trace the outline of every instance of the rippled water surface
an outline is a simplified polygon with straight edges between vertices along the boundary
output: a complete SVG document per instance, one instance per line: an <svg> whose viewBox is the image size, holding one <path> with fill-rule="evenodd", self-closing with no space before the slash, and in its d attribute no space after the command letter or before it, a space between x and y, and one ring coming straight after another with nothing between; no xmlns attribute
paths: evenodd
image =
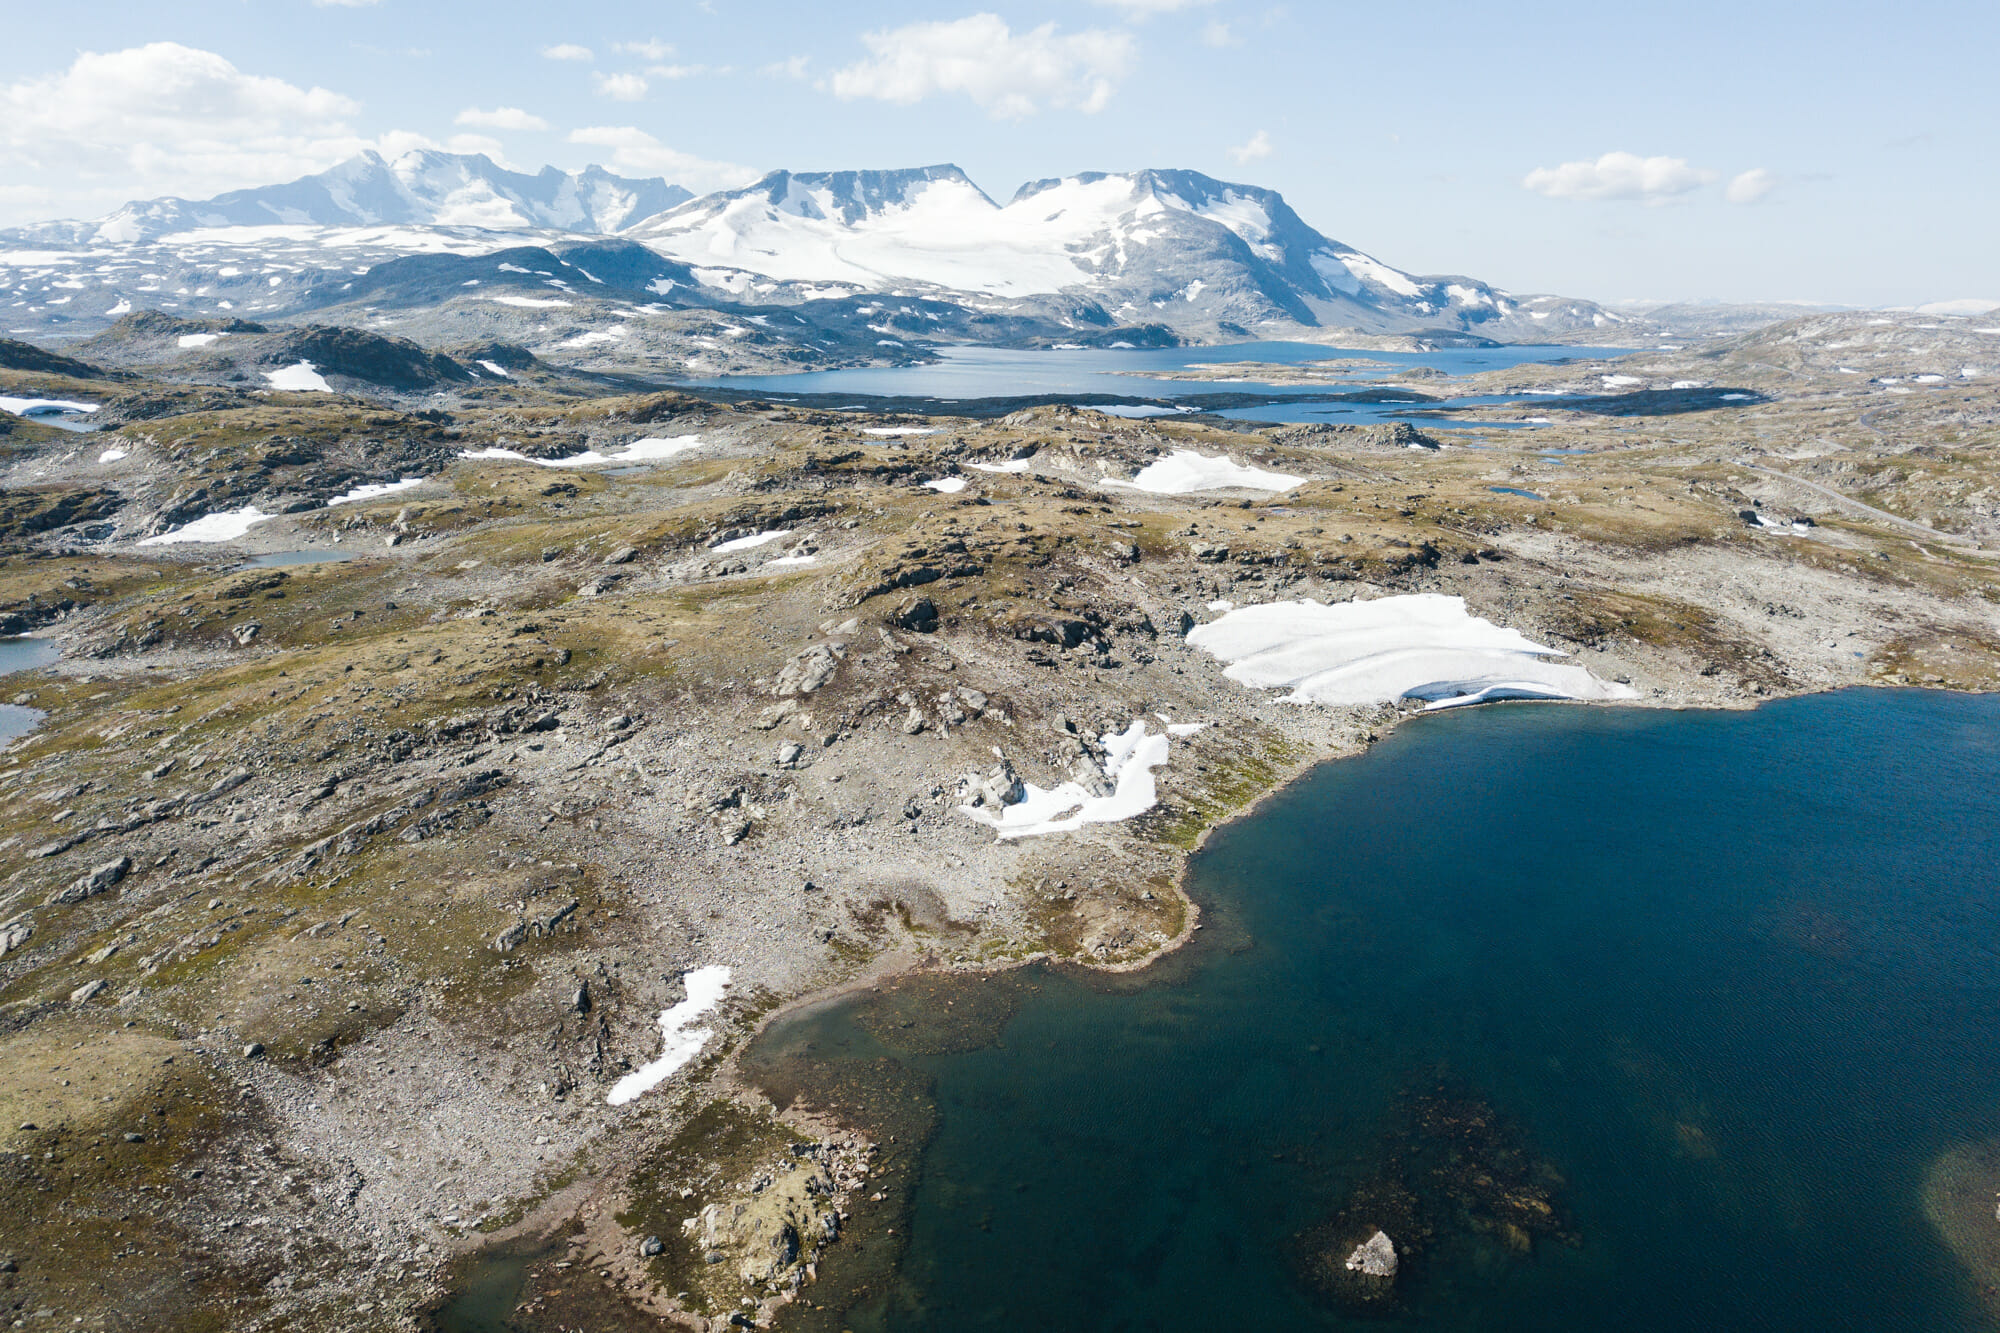
<svg viewBox="0 0 2000 1333"><path fill-rule="evenodd" d="M1690 1330L1957 1329L1987 1327L1973 1284L1923 1215L1925 1171L1950 1146L2000 1129L2000 698L1858 690L1725 714L1506 704L1416 720L1362 758L1326 765L1211 841L1193 873L1207 924L1194 946L1143 977L1112 980L1044 970L870 993L775 1025L748 1057L778 1095L874 1109L880 1131L900 1131L861 1252L835 1261L803 1326L859 1330L1328 1328ZM1380 1223L1407 1255L1392 1295L1373 1306L1327 1284L1325 1259Z"/></svg>

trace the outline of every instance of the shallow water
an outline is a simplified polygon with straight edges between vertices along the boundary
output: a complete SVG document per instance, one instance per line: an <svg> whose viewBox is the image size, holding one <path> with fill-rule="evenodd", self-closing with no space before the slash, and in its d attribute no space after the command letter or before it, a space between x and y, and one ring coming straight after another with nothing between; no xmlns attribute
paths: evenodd
<svg viewBox="0 0 2000 1333"><path fill-rule="evenodd" d="M0 675L40 668L54 663L60 656L60 647L54 640L24 636L0 637Z"/></svg>
<svg viewBox="0 0 2000 1333"><path fill-rule="evenodd" d="M251 558L245 562L245 566L253 568L278 567L346 561L355 558L356 552L327 550L296 550L265 553Z"/></svg>
<svg viewBox="0 0 2000 1333"><path fill-rule="evenodd" d="M1194 945L1140 978L1108 979L1040 969L932 989L922 1006L889 1012L900 992L863 996L776 1024L745 1058L783 1096L877 1079L913 1125L908 1088L927 1085L934 1124L893 1223L904 1251L893 1273L837 1258L803 1327L828 1329L1403 1327L1429 1330L1962 1329L1985 1327L1967 1279L1923 1218L1918 1196L1927 1166L1947 1146L2000 1128L2000 698L1865 690L1772 704L1749 714L1510 704L1416 719L1363 757L1323 766L1213 838L1192 869L1207 926ZM1406 1260L1393 1307L1362 1317L1300 1284L1304 1237L1389 1179L1410 1184L1430 1240ZM1484 1190L1494 1181L1546 1185L1555 1226L1510 1240Z"/></svg>

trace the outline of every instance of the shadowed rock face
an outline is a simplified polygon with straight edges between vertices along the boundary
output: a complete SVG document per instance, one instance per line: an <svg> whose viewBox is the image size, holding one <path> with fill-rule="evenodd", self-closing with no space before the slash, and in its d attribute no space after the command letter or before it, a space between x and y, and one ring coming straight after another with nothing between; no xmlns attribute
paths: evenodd
<svg viewBox="0 0 2000 1333"><path fill-rule="evenodd" d="M265 356L267 363L284 366L301 360L311 362L320 372L344 375L394 389L414 390L471 380L471 374L447 356L427 351L412 342L347 328L312 326L283 336Z"/></svg>
<svg viewBox="0 0 2000 1333"><path fill-rule="evenodd" d="M100 377L105 373L93 365L16 340L0 338L0 369L63 375L86 379Z"/></svg>

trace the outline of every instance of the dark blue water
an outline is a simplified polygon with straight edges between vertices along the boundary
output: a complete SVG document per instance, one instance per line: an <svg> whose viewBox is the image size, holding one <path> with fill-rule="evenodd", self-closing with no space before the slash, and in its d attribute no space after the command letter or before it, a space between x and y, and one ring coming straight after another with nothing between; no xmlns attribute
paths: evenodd
<svg viewBox="0 0 2000 1333"><path fill-rule="evenodd" d="M1986 1327L1968 1278L1924 1218L1923 1173L1949 1145L2000 1131L2000 698L1855 690L1733 714L1504 705L1416 719L1364 757L1325 765L1210 841L1192 871L1208 924L1193 946L1141 978L1112 980L1038 969L931 990L917 1009L893 987L776 1025L749 1053L779 1092L837 1104L871 1079L898 1098L907 1195L877 1206L875 1255L903 1246L895 1267L834 1264L802 1326L862 1330L1332 1328L1455 1330L1942 1330ZM1364 1315L1307 1282L1315 1247L1407 1194L1413 1221L1387 1224L1421 1239L1386 1305ZM1547 1226L1509 1229L1523 1198L1548 1210Z"/></svg>

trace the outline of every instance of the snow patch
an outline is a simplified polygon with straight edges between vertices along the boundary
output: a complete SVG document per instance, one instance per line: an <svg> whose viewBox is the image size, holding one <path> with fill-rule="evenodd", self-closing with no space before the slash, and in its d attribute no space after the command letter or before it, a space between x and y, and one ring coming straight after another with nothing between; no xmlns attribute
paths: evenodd
<svg viewBox="0 0 2000 1333"><path fill-rule="evenodd" d="M1343 706L1415 698L1435 709L1503 699L1631 699L1639 696L1630 686L1600 680L1584 668L1544 660L1566 654L1468 613L1461 597L1436 594L1414 594L1330 605L1304 600L1245 607L1190 631L1186 641L1227 663L1226 677L1253 688L1289 688L1288 701Z"/></svg>
<svg viewBox="0 0 2000 1333"><path fill-rule="evenodd" d="M684 973L686 999L661 1012L662 1050L660 1057L636 1069L617 1082L605 1097L609 1105L624 1105L653 1088L693 1060L715 1033L710 1028L694 1028L690 1025L716 1008L733 979L730 967L713 965Z"/></svg>
<svg viewBox="0 0 2000 1333"><path fill-rule="evenodd" d="M863 433L872 436L884 437L927 436L940 433L941 428L901 427L875 427L873 428L864 428Z"/></svg>
<svg viewBox="0 0 2000 1333"><path fill-rule="evenodd" d="M395 482L362 484L342 495L329 500L326 506L331 507L366 500L412 488L422 484L425 479L421 477L405 477Z"/></svg>
<svg viewBox="0 0 2000 1333"><path fill-rule="evenodd" d="M716 552L723 553L756 548L782 537L789 535L789 530L768 530L754 534L729 540L713 545L710 549Z"/></svg>
<svg viewBox="0 0 2000 1333"><path fill-rule="evenodd" d="M176 341L179 349L188 350L206 347L216 342L225 335L220 333L211 332L179 335Z"/></svg>
<svg viewBox="0 0 2000 1333"><path fill-rule="evenodd" d="M122 448L109 448L100 453L98 461L101 465L122 460L128 456L128 451Z"/></svg>
<svg viewBox="0 0 2000 1333"><path fill-rule="evenodd" d="M476 362L479 366L495 376L505 379L512 378L511 374L504 368L492 361L483 359Z"/></svg>
<svg viewBox="0 0 2000 1333"><path fill-rule="evenodd" d="M97 405L74 401L39 398L29 398L0 395L0 411L22 416L51 413L89 413L97 410Z"/></svg>
<svg viewBox="0 0 2000 1333"><path fill-rule="evenodd" d="M1248 489L1283 492L1303 484L1305 478L1238 465L1225 456L1208 457L1191 450L1176 450L1167 457L1151 463L1128 481L1106 479L1102 485L1124 487L1157 494L1183 494L1214 489Z"/></svg>
<svg viewBox="0 0 2000 1333"><path fill-rule="evenodd" d="M1116 784L1110 796L1094 796L1079 783L1069 782L1051 790L1024 783L1025 799L1004 807L998 815L988 810L968 805L958 807L961 814L995 829L1001 840L1071 831L1093 823L1120 822L1146 812L1158 802L1153 770L1169 762L1169 737L1148 733L1144 720L1134 720L1124 733L1107 735L1100 740L1106 751L1104 774Z"/></svg>
<svg viewBox="0 0 2000 1333"><path fill-rule="evenodd" d="M966 479L962 477L945 477L927 481L922 484L926 487L945 494L955 494L963 491L967 484Z"/></svg>
<svg viewBox="0 0 2000 1333"><path fill-rule="evenodd" d="M459 457L467 460L496 459L531 463L538 466L560 468L573 468L615 463L620 464L660 461L700 447L703 442L697 435L670 439L652 438L638 440L609 455L593 450L559 459L530 457L517 451L495 446L484 449L460 452Z"/></svg>
<svg viewBox="0 0 2000 1333"><path fill-rule="evenodd" d="M303 360L293 365L279 370L264 372L264 376L273 389L298 392L333 392L331 387L310 361Z"/></svg>
<svg viewBox="0 0 2000 1333"><path fill-rule="evenodd" d="M1030 459L1011 459L998 464L974 462L966 464L971 468L988 473L1003 474L1024 474L1030 469Z"/></svg>
<svg viewBox="0 0 2000 1333"><path fill-rule="evenodd" d="M502 295L487 297L492 302L524 309L546 309L570 307L575 303L567 300L548 298L537 298Z"/></svg>
<svg viewBox="0 0 2000 1333"><path fill-rule="evenodd" d="M223 542L243 537L252 526L277 516L264 513L254 505L246 505L243 509L209 514L172 531L144 539L137 545L146 546L203 542Z"/></svg>

